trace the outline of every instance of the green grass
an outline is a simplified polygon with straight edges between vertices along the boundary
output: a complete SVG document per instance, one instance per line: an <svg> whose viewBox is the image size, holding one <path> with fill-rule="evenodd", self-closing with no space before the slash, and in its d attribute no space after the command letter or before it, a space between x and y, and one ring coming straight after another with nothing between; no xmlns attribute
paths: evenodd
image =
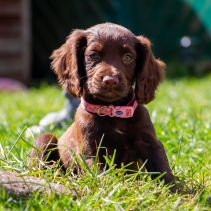
<svg viewBox="0 0 211 211"><path fill-rule="evenodd" d="M87 168L83 162L82 165L85 173L77 175L73 175L71 171L64 175L55 168L44 170L40 170L32 167L28 164L27 160L31 147L29 143L33 143L34 137L26 138L24 135L26 128L37 124L42 117L49 112L59 110L63 107L64 99L61 94L61 89L55 86L49 87L45 85L38 89L31 89L26 93L0 93L0 170L6 170L20 172L29 175L39 176L51 182L58 182L71 188L71 194L67 196L63 195L59 196L53 193L41 195L35 191L30 198L19 198L8 195L2 189L0 192L0 210L116 210L207 210L211 209L211 134L211 91L210 93L211 76L203 79L185 79L173 81L166 80L160 87L157 93L156 99L147 106L156 130L158 137L164 145L177 182L181 187L181 193L177 194L170 194L167 189L162 183L158 184L150 179L146 174L140 174L124 175L124 166L120 169L113 169L112 167L107 171L99 173L97 167ZM65 128L52 130L59 137L64 132ZM111 159L107 164L113 164ZM139 180L135 179L139 176Z"/></svg>

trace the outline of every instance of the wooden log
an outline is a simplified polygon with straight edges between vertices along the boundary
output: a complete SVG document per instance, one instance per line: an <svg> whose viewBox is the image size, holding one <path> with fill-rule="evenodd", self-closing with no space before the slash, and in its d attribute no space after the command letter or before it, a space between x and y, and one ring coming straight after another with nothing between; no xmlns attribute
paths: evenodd
<svg viewBox="0 0 211 211"><path fill-rule="evenodd" d="M29 197L31 196L33 192L39 191L41 195L42 193L51 194L51 193L69 195L74 190L72 190L66 186L58 183L51 183L43 179L30 176L23 176L20 174L14 172L4 171L0 171L0 189L4 188L6 192L7 193L18 197L22 196L23 197Z"/></svg>

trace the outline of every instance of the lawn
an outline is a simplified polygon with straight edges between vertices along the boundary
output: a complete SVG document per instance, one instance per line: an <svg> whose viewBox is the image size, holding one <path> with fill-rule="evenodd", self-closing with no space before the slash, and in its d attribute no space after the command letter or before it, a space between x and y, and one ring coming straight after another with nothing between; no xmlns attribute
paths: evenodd
<svg viewBox="0 0 211 211"><path fill-rule="evenodd" d="M63 107L64 99L61 94L61 89L57 86L48 86L44 84L38 89L32 88L26 93L0 93L0 170L14 171L22 174L42 177L50 182L58 182L70 188L72 194L68 195L58 195L54 193L50 193L41 195L36 191L29 197L23 197L19 198L6 194L4 190L0 190L0 210L95 210L187 210L211 210L211 204L211 95L210 86L211 76L200 79L195 79L165 80L157 92L156 99L147 106L156 130L158 138L161 140L165 147L173 172L180 187L180 193L170 194L167 188L161 183L157 184L156 181L152 181L147 174L137 173L130 175L123 174L124 170L124 166L120 169L114 169L112 166L112 160L107 162L111 167L109 170L99 173L96 166L89 168L83 163L84 173L77 176L70 171L65 174L61 172L60 173L56 167L44 170L30 166L27 160L34 139L33 135L27 138L25 136L26 128L38 124L39 120L46 114L50 112L59 110ZM48 127L59 137L69 125L66 125L62 128L53 129Z"/></svg>

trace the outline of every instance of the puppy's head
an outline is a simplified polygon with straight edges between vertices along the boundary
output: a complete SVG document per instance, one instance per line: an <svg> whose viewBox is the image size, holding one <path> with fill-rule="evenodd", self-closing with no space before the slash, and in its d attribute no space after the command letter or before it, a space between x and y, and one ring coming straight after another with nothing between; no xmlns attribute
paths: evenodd
<svg viewBox="0 0 211 211"><path fill-rule="evenodd" d="M68 38L65 44L58 49L54 51L51 57L53 59L52 63L52 67L54 71L58 76L60 82L64 89L74 96L81 97L84 93L89 94L101 100L109 102L113 102L127 96L132 89L132 86L135 82L135 93L138 102L143 104L151 101L154 97L155 91L164 74L164 63L155 59L151 51L149 40L141 36L136 37L127 29L119 25L108 23L97 25L86 30L74 30Z"/></svg>

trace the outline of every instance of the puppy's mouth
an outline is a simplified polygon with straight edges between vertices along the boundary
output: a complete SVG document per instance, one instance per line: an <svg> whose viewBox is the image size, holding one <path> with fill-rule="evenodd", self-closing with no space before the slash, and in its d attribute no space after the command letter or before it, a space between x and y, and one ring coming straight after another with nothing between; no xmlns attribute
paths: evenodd
<svg viewBox="0 0 211 211"><path fill-rule="evenodd" d="M104 101L111 102L116 101L126 96L127 94L121 91L114 90L110 89L106 90L101 90L100 92L96 93L95 92L95 97L100 99Z"/></svg>
<svg viewBox="0 0 211 211"><path fill-rule="evenodd" d="M128 92L127 93L128 87L126 83L124 83L118 84L117 86L113 87L107 87L103 84L99 83L90 83L88 82L86 87L87 93L91 94L95 98L99 99L106 102L113 102L121 99L127 96Z"/></svg>

